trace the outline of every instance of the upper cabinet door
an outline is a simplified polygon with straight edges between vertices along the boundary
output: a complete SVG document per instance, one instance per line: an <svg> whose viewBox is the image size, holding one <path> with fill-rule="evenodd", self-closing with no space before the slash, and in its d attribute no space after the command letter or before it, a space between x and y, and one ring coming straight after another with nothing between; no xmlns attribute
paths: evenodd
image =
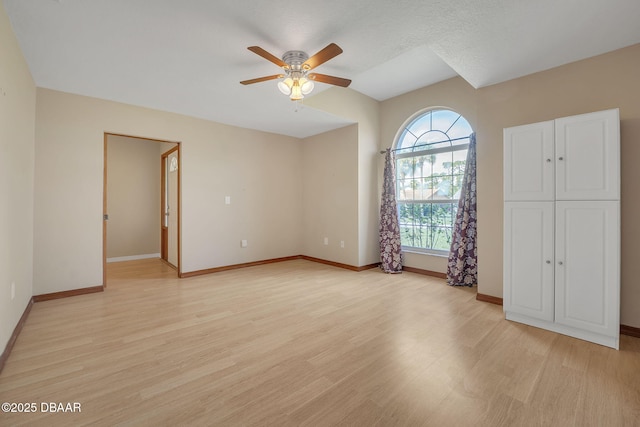
<svg viewBox="0 0 640 427"><path fill-rule="evenodd" d="M508 128L504 129L504 201L550 201L554 200L555 191L554 186L554 141L553 134L554 128L553 121L538 123Z"/></svg>
<svg viewBox="0 0 640 427"><path fill-rule="evenodd" d="M555 120L556 154L556 199L561 200L620 200L620 160L619 113L617 109L598 112L580 115Z"/></svg>

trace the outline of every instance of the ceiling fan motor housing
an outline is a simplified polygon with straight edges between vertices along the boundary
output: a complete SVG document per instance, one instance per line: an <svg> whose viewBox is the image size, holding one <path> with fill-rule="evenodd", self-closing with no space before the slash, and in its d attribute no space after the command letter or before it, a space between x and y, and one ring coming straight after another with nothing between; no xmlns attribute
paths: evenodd
<svg viewBox="0 0 640 427"><path fill-rule="evenodd" d="M294 50L292 51L288 51L283 54L282 59L289 66L292 71L302 71L302 65L306 62L309 57L305 52L301 51Z"/></svg>

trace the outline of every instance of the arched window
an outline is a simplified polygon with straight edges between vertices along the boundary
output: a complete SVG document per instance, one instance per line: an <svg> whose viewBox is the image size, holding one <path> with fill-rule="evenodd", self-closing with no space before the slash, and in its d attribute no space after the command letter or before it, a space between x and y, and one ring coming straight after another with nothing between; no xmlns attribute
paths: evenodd
<svg viewBox="0 0 640 427"><path fill-rule="evenodd" d="M469 138L473 130L468 122L464 117L452 110L439 108L421 112L408 121L406 126L400 130L395 144L397 189L396 190L402 246L406 249L446 255L449 251L465 168Z"/></svg>

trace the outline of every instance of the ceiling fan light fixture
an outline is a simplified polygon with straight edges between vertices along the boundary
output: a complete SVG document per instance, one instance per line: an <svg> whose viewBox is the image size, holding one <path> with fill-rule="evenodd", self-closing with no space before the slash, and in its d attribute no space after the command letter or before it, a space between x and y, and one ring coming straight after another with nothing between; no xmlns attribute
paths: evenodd
<svg viewBox="0 0 640 427"><path fill-rule="evenodd" d="M303 99L304 95L308 95L314 88L314 83L305 77L300 76L301 72L293 72L291 77L287 77L277 84L278 88L284 95L289 96L291 100L295 101Z"/></svg>
<svg viewBox="0 0 640 427"><path fill-rule="evenodd" d="M292 94L293 80L289 77L288 77L283 80L277 83L278 88L283 94L288 96Z"/></svg>
<svg viewBox="0 0 640 427"><path fill-rule="evenodd" d="M291 89L290 99L293 101L297 101L303 99L304 95L301 88L299 80L294 80L293 85Z"/></svg>
<svg viewBox="0 0 640 427"><path fill-rule="evenodd" d="M301 91L303 95L307 95L312 92L314 88L314 82L305 78L301 78L300 81Z"/></svg>

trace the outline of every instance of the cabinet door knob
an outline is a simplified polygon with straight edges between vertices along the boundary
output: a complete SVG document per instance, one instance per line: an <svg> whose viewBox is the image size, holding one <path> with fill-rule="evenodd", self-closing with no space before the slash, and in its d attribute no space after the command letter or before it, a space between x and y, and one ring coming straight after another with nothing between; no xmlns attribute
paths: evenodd
<svg viewBox="0 0 640 427"><path fill-rule="evenodd" d="M550 160L552 159L548 158L547 157L546 162L550 163L552 161Z"/></svg>
<svg viewBox="0 0 640 427"><path fill-rule="evenodd" d="M558 262L559 265L563 265L563 262L561 261Z"/></svg>
<svg viewBox="0 0 640 427"><path fill-rule="evenodd" d="M561 161L565 159L561 156L562 157L559 157L560 162Z"/></svg>
<svg viewBox="0 0 640 427"><path fill-rule="evenodd" d="M549 260L547 260L546 263L549 264L552 262Z"/></svg>

